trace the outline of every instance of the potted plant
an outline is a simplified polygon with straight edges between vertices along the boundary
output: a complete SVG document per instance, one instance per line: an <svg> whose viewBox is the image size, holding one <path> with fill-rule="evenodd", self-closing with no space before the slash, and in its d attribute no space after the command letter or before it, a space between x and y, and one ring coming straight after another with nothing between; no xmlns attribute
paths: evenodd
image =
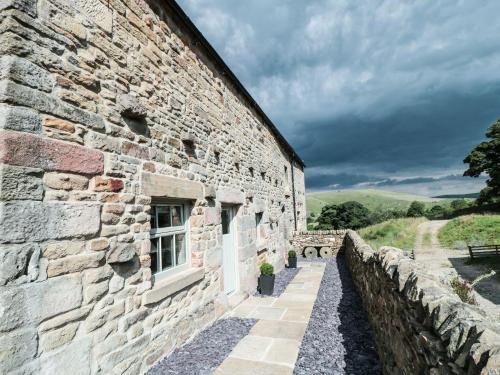
<svg viewBox="0 0 500 375"><path fill-rule="evenodd" d="M261 274L258 280L258 289L261 294L266 295L273 295L275 277L274 273L274 268L271 264L267 263L263 263L260 267Z"/></svg>
<svg viewBox="0 0 500 375"><path fill-rule="evenodd" d="M292 250L291 249L288 253L288 268L297 268L297 256L296 251Z"/></svg>

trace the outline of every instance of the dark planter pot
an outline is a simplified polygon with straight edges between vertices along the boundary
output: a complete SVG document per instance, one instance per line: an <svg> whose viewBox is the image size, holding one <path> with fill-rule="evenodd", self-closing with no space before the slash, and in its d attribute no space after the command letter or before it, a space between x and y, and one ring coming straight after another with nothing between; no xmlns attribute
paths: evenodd
<svg viewBox="0 0 500 375"><path fill-rule="evenodd" d="M297 257L289 257L288 260L288 268L297 268Z"/></svg>
<svg viewBox="0 0 500 375"><path fill-rule="evenodd" d="M258 280L258 289L261 295L272 295L274 290L274 286L275 276L274 274L270 276L268 275L260 275L259 279Z"/></svg>

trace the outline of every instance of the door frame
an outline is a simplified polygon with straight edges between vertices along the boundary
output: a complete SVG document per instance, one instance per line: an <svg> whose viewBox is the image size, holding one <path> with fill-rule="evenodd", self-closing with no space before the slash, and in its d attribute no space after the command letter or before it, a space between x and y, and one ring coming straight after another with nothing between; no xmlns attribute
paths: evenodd
<svg viewBox="0 0 500 375"><path fill-rule="evenodd" d="M239 205L223 204L221 206L221 211L224 209L229 211L230 217L230 233L231 233L234 250L234 290L230 292L226 293L223 287L223 291L226 295L230 296L238 292L240 287L239 266L238 248L237 231L237 226L236 222ZM223 273L222 277L225 282L224 267L224 253L222 253L223 260L222 267ZM224 238L222 238L222 251L224 252L224 242Z"/></svg>

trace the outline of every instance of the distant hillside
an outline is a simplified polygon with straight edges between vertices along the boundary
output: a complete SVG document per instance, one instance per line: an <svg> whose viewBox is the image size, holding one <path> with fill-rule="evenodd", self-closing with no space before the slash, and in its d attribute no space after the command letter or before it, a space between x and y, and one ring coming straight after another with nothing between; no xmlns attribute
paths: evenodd
<svg viewBox="0 0 500 375"><path fill-rule="evenodd" d="M433 197L434 198L439 198L458 199L462 199L460 198L467 199L473 199L478 198L480 193L471 193L469 194L457 194L441 195Z"/></svg>
<svg viewBox="0 0 500 375"><path fill-rule="evenodd" d="M448 199L441 199L395 192L372 189L361 189L357 190L342 190L307 193L306 198L308 216L311 212L320 213L323 206L327 204L339 204L348 201L357 201L373 211L393 209L407 210L412 201L422 201L429 207L439 203L447 203Z"/></svg>

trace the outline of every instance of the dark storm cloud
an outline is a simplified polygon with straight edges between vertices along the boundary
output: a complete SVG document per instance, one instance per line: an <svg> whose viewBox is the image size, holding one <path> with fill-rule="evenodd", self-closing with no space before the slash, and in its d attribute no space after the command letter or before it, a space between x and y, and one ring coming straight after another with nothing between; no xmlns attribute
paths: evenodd
<svg viewBox="0 0 500 375"><path fill-rule="evenodd" d="M239 2L228 0L183 0L179 2L292 144L308 165L306 182L310 190L334 186L351 187L363 184L370 186L378 181L393 181L392 186L433 194L444 189L467 192L480 190L482 180L447 178L441 177L463 173L462 160L474 145L482 140L487 126L500 115L500 25L496 18L500 11L500 2L493 0L480 1L426 0L415 2L402 2L398 0L375 0L354 2L345 0L324 0L300 1L286 0ZM400 181L430 177L429 181L411 184Z"/></svg>

